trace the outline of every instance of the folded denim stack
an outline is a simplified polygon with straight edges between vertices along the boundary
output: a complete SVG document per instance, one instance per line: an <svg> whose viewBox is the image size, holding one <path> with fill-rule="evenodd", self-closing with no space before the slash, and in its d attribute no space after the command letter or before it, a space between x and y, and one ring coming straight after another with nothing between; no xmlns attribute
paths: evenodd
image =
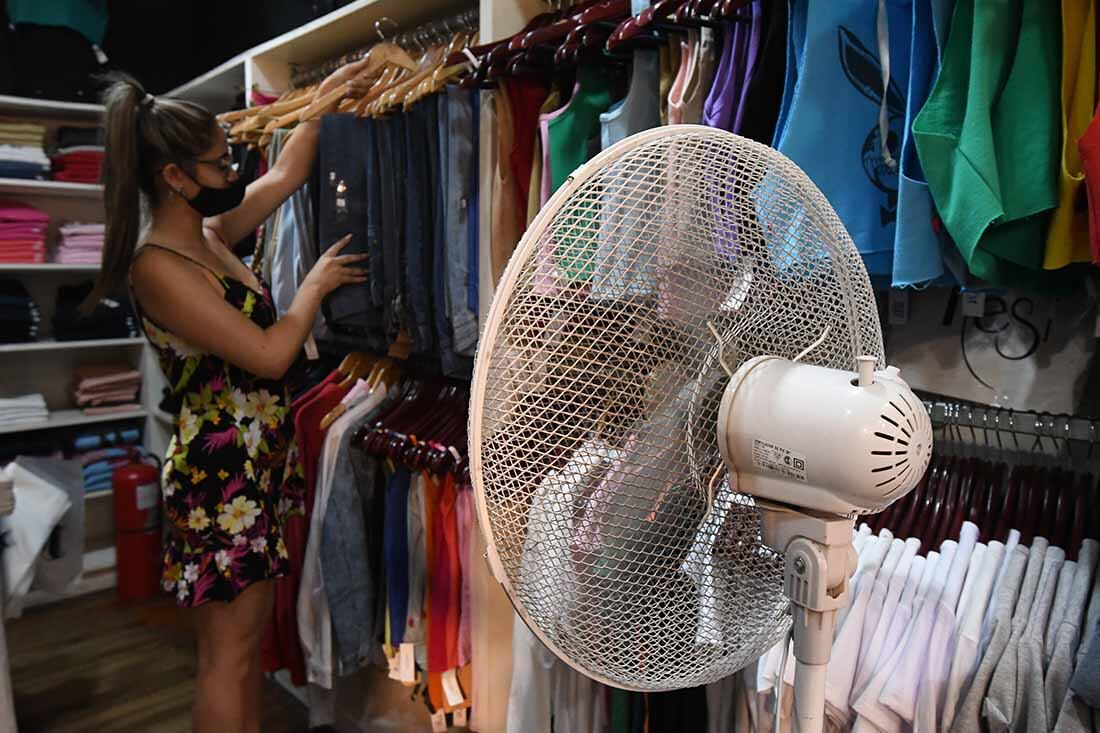
<svg viewBox="0 0 1100 733"><path fill-rule="evenodd" d="M64 264L76 264L97 265L101 264L105 232L105 225L72 222L60 227L61 240L54 258L56 262Z"/></svg>
<svg viewBox="0 0 1100 733"><path fill-rule="evenodd" d="M123 446L98 449L76 456L82 465L83 483L85 493L101 491L111 488L114 469L143 459L146 454L139 446Z"/></svg>
<svg viewBox="0 0 1100 733"><path fill-rule="evenodd" d="M42 263L46 261L46 239L49 222L49 215L29 205L13 201L0 200L0 263Z"/></svg>
<svg viewBox="0 0 1100 733"><path fill-rule="evenodd" d="M72 392L74 402L88 415L106 414L131 411L139 407L138 401L141 384L141 374L126 363L120 362L107 364L85 365L77 367Z"/></svg>
<svg viewBox="0 0 1100 733"><path fill-rule="evenodd" d="M95 145L79 145L59 149L52 159L53 180L76 183L97 183L101 180L102 168L104 160L104 147Z"/></svg>
<svg viewBox="0 0 1100 733"><path fill-rule="evenodd" d="M8 121L0 123L0 177L5 178L36 179L44 180L49 178L51 163L44 151L46 128L40 124Z"/></svg>
<svg viewBox="0 0 1100 733"><path fill-rule="evenodd" d="M128 300L102 299L88 316L80 311L81 305L91 292L94 284L90 281L79 285L59 287L55 313L52 321L54 337L60 341L123 338L136 338L140 333L131 305Z"/></svg>
<svg viewBox="0 0 1100 733"><path fill-rule="evenodd" d="M9 398L0 398L0 426L7 427L46 421L50 415L43 395L37 393Z"/></svg>
<svg viewBox="0 0 1100 733"><path fill-rule="evenodd" d="M39 336L40 311L21 281L10 278L0 279L0 343L17 343L33 341Z"/></svg>

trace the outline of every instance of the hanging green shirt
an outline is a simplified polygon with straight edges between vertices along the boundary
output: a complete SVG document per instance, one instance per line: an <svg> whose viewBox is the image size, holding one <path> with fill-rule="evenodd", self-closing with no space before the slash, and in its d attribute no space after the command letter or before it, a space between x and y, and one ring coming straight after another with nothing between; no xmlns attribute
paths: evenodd
<svg viewBox="0 0 1100 733"><path fill-rule="evenodd" d="M548 122L551 193L560 188L573 172L590 158L592 153L599 150L600 114L607 111L612 101L612 81L600 66L586 65L578 69L576 87L566 109ZM592 211L575 216L575 221L564 223L563 229L555 239L558 264L564 276L571 280L586 280L591 277L596 248L590 237L570 238L569 230L575 227L583 232L591 227Z"/></svg>
<svg viewBox="0 0 1100 733"><path fill-rule="evenodd" d="M61 26L70 28L82 34L93 44L102 46L108 23L108 8L106 0L7 0L7 10L10 24L32 24L46 26Z"/></svg>
<svg viewBox="0 0 1100 733"><path fill-rule="evenodd" d="M1046 212L1057 205L1059 155L1061 148L1060 82L1061 22L1059 4L1045 0L957 0L940 73L932 92L912 125L915 144L939 214L974 275L995 285L1042 289L1054 286L1051 276L1042 271Z"/></svg>

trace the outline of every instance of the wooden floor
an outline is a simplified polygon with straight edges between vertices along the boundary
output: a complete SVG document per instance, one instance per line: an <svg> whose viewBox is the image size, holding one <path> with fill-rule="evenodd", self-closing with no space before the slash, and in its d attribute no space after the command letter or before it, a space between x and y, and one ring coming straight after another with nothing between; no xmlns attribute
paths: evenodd
<svg viewBox="0 0 1100 733"><path fill-rule="evenodd" d="M20 733L71 733L90 731L105 733L184 733L190 730L190 708L194 691L195 654L187 616L166 601L123 606L115 602L113 592L105 592L26 612L23 618L6 624L17 719ZM307 711L295 698L272 681L265 682L263 732L268 733L296 733L307 730Z"/></svg>

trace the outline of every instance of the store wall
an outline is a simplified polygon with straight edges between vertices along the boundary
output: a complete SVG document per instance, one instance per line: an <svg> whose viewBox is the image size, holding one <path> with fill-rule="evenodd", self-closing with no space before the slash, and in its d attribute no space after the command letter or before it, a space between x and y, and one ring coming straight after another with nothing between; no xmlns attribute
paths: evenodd
<svg viewBox="0 0 1100 733"><path fill-rule="evenodd" d="M931 289L909 292L907 323L884 324L888 361L902 369L902 376L915 388L1002 407L1098 417L1087 383L1088 367L1095 348L1094 325L1097 320L1096 303L1086 293L1063 297L1051 297L1011 291L984 295L984 302L971 305L986 313L982 319L964 318L965 301L961 297L952 309L949 289Z"/></svg>

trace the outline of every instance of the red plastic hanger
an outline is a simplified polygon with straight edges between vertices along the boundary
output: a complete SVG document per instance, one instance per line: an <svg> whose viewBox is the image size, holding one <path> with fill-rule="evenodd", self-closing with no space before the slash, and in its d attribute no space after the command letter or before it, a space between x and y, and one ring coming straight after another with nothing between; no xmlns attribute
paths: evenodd
<svg viewBox="0 0 1100 733"><path fill-rule="evenodd" d="M1019 496L1021 492L1020 481L1020 468L1014 468L1008 472L1007 479L1003 485L1000 504L995 514L990 515L997 517L993 538L1002 542L1006 542L1015 521ZM993 494L997 493L995 488Z"/></svg>

